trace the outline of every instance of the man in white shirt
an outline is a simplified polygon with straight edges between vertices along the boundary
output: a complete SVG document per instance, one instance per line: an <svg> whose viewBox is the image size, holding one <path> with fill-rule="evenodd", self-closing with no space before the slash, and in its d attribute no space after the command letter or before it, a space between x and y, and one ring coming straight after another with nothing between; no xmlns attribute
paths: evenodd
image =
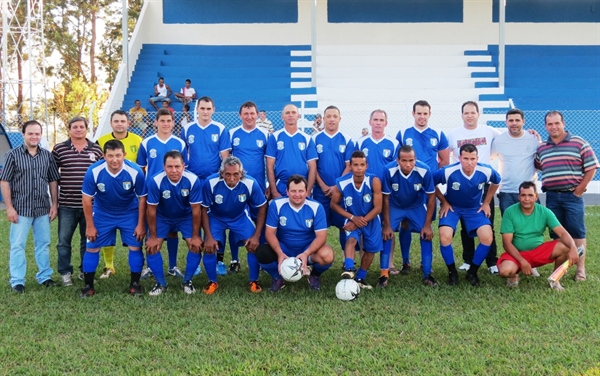
<svg viewBox="0 0 600 376"><path fill-rule="evenodd" d="M185 87L181 88L180 93L175 93L175 97L185 105L195 100L196 98L196 94L195 89L191 87L191 80L186 78L185 83Z"/></svg>

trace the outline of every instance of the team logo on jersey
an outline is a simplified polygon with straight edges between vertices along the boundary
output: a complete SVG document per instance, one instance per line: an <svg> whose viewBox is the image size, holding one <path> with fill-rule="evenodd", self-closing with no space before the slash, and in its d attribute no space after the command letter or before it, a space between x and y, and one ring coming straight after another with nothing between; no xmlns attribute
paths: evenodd
<svg viewBox="0 0 600 376"><path fill-rule="evenodd" d="M454 182L452 185L452 189L455 190L459 190L460 188L460 183L458 182Z"/></svg>
<svg viewBox="0 0 600 376"><path fill-rule="evenodd" d="M346 197L344 201L346 206L348 206L346 207L352 206L353 198L349 196L350 197Z"/></svg>
<svg viewBox="0 0 600 376"><path fill-rule="evenodd" d="M156 149L151 149L149 152L150 159L151 158L155 158L157 157L157 153Z"/></svg>
<svg viewBox="0 0 600 376"><path fill-rule="evenodd" d="M422 184L418 183L416 184L414 184L413 187L415 191L417 191L421 190L422 186Z"/></svg>
<svg viewBox="0 0 600 376"><path fill-rule="evenodd" d="M241 194L239 195L238 196L238 201L241 202L245 202L247 198L246 194Z"/></svg>
<svg viewBox="0 0 600 376"><path fill-rule="evenodd" d="M190 135L188 138L188 144L193 144L195 140L195 136L194 135Z"/></svg>
<svg viewBox="0 0 600 376"><path fill-rule="evenodd" d="M133 145L131 146L130 147L130 151L133 153L137 153L138 149L137 146Z"/></svg>
<svg viewBox="0 0 600 376"><path fill-rule="evenodd" d="M180 192L181 196L185 197L189 196L189 189L181 189Z"/></svg>
<svg viewBox="0 0 600 376"><path fill-rule="evenodd" d="M365 157L367 157L369 152L369 149L367 148L365 148L362 150L365 155Z"/></svg>
<svg viewBox="0 0 600 376"><path fill-rule="evenodd" d="M299 149L301 150L305 150L306 146L307 145L303 142L299 142L298 145Z"/></svg>
<svg viewBox="0 0 600 376"><path fill-rule="evenodd" d="M223 196L219 194L215 196L215 202L218 204L222 204L223 202Z"/></svg>
<svg viewBox="0 0 600 376"><path fill-rule="evenodd" d="M132 185L132 182L130 181L125 181L122 183L123 189L127 190L131 189Z"/></svg>
<svg viewBox="0 0 600 376"><path fill-rule="evenodd" d="M411 146L413 145L413 140L412 138L408 138L405 140L405 144Z"/></svg>
<svg viewBox="0 0 600 376"><path fill-rule="evenodd" d="M105 192L105 184L101 183L99 183L98 182L97 187L100 192Z"/></svg>
<svg viewBox="0 0 600 376"><path fill-rule="evenodd" d="M367 203L370 203L372 199L370 193L369 195L368 193L363 196L363 201Z"/></svg>
<svg viewBox="0 0 600 376"><path fill-rule="evenodd" d="M96 161L96 157L95 154L91 153L90 152L89 157L90 161Z"/></svg>
<svg viewBox="0 0 600 376"><path fill-rule="evenodd" d="M217 142L219 138L219 135L217 134L211 134L211 139L213 142Z"/></svg>
<svg viewBox="0 0 600 376"><path fill-rule="evenodd" d="M279 150L283 150L284 148L284 142L282 141L278 141L277 144L277 149Z"/></svg>
<svg viewBox="0 0 600 376"><path fill-rule="evenodd" d="M169 199L171 197L171 193L170 190L165 190L164 192L163 190L162 197L165 199Z"/></svg>
<svg viewBox="0 0 600 376"><path fill-rule="evenodd" d="M322 144L318 144L317 146L316 144L316 148L318 153L322 153L323 151L323 146Z"/></svg>
<svg viewBox="0 0 600 376"><path fill-rule="evenodd" d="M432 146L436 146L438 144L438 140L436 138L432 138L431 137L430 142Z"/></svg>
<svg viewBox="0 0 600 376"><path fill-rule="evenodd" d="M383 151L383 155L386 159L387 158L391 155L391 150L389 149L384 149Z"/></svg>
<svg viewBox="0 0 600 376"><path fill-rule="evenodd" d="M478 186L478 190L482 190L484 187L484 183L480 183Z"/></svg>
<svg viewBox="0 0 600 376"><path fill-rule="evenodd" d="M346 149L346 145L339 145L339 148L338 149L340 153L344 153Z"/></svg>
<svg viewBox="0 0 600 376"><path fill-rule="evenodd" d="M392 183L392 188L394 191L398 191L399 187L399 184L395 183L393 185Z"/></svg>
<svg viewBox="0 0 600 376"><path fill-rule="evenodd" d="M262 148L264 144L264 141L262 140L256 140L256 144L258 148Z"/></svg>
<svg viewBox="0 0 600 376"><path fill-rule="evenodd" d="M233 146L239 146L240 142L240 139L238 138L234 138L233 141Z"/></svg>
<svg viewBox="0 0 600 376"><path fill-rule="evenodd" d="M282 216L279 218L279 222L281 226L286 226L287 220L288 219L284 216Z"/></svg>
<svg viewBox="0 0 600 376"><path fill-rule="evenodd" d="M305 223L308 228L311 228L313 224L313 219L307 219L306 218Z"/></svg>

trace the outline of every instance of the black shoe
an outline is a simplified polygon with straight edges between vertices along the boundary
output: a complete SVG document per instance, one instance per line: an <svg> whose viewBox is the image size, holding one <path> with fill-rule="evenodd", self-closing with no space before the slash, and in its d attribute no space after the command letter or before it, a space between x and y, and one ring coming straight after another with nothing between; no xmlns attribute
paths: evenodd
<svg viewBox="0 0 600 376"><path fill-rule="evenodd" d="M448 284L451 286L456 286L458 283L458 273L454 272L450 272L448 278Z"/></svg>
<svg viewBox="0 0 600 376"><path fill-rule="evenodd" d="M410 272L411 268L409 263L404 263L400 272L401 275L408 275Z"/></svg>
<svg viewBox="0 0 600 376"><path fill-rule="evenodd" d="M380 276L378 279L377 287L382 288L383 288L387 287L389 279L387 276Z"/></svg>
<svg viewBox="0 0 600 376"><path fill-rule="evenodd" d="M95 292L94 288L88 285L87 285L81 290L80 297L81 298L87 298L92 297L95 293Z"/></svg>
<svg viewBox="0 0 600 376"><path fill-rule="evenodd" d="M52 279L48 279L43 282L42 283L43 286L48 287L55 287L59 285L54 281Z"/></svg>
<svg viewBox="0 0 600 376"><path fill-rule="evenodd" d="M477 274L468 273L467 271L466 276L466 280L473 286L478 286L480 285L480 281L477 275Z"/></svg>
<svg viewBox="0 0 600 376"><path fill-rule="evenodd" d="M430 275L422 279L422 281L423 285L427 286L436 287L438 286L438 284L434 277Z"/></svg>
<svg viewBox="0 0 600 376"><path fill-rule="evenodd" d="M230 272L232 272L236 273L240 271L241 267L239 262L237 261L232 261L230 264Z"/></svg>
<svg viewBox="0 0 600 376"><path fill-rule="evenodd" d="M132 296L143 296L144 292L144 290L142 286L137 282L132 282L134 283L131 283L129 288L128 291Z"/></svg>
<svg viewBox="0 0 600 376"><path fill-rule="evenodd" d="M25 293L24 292L25 288L24 285L20 284L16 284L18 285L12 286L11 290L16 293L19 294Z"/></svg>

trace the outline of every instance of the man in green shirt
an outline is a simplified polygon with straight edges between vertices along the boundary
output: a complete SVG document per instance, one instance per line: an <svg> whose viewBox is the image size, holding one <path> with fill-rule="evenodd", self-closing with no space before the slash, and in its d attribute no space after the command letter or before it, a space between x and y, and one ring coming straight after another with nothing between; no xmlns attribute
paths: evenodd
<svg viewBox="0 0 600 376"><path fill-rule="evenodd" d="M519 185L518 203L511 206L505 210L502 221L501 230L503 245L505 251L498 260L499 275L507 280L507 286L514 287L518 285L520 272L526 275L532 275L532 268L555 262L555 269L567 260L572 264L577 263L579 257L575 243L572 238L550 210L536 202L538 198L535 183L527 181ZM547 228L553 231L559 238L552 241L544 242L544 233ZM559 282L551 282L550 287L559 291L564 289Z"/></svg>

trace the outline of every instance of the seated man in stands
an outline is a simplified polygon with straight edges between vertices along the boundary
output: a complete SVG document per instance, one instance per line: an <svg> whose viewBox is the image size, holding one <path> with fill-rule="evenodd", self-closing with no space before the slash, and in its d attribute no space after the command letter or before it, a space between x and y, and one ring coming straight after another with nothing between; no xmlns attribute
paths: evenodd
<svg viewBox="0 0 600 376"><path fill-rule="evenodd" d="M141 107L141 100L135 100L134 107L129 110L131 124L133 128L137 128L142 135L145 135L145 131L147 127L148 115L147 111Z"/></svg>
<svg viewBox="0 0 600 376"><path fill-rule="evenodd" d="M158 111L158 108L155 102L165 102L171 103L169 98L172 93L172 91L169 85L164 83L164 78L160 77L157 85L154 86L154 96L149 99L150 104Z"/></svg>
<svg viewBox="0 0 600 376"><path fill-rule="evenodd" d="M191 87L191 80L186 78L185 83L185 87L181 88L180 93L175 93L175 97L185 105L195 100L196 98L196 94L195 89Z"/></svg>

